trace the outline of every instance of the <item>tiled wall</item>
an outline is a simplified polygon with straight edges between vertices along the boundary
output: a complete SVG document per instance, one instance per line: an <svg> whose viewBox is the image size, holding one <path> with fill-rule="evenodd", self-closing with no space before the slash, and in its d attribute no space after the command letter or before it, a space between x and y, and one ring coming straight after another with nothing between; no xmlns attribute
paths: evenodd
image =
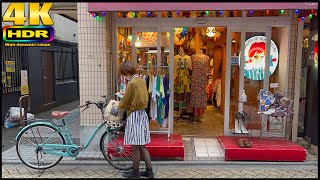
<svg viewBox="0 0 320 180"><path fill-rule="evenodd" d="M289 70L289 79L288 84L289 82L288 93L288 98L293 99L294 97L295 71L295 65L297 49L297 28L298 18L294 11L293 13L292 11L293 16L292 14L293 20L292 18L291 33L291 40L290 51Z"/></svg>
<svg viewBox="0 0 320 180"><path fill-rule="evenodd" d="M109 21L109 13L105 16L103 21L96 21L90 13L88 13L88 3L77 3L78 15L78 30L79 60L79 69L80 91L80 104L84 104L87 100L93 101L97 101L102 100L101 95L107 95L108 90L110 66L110 57L109 53L110 49L110 42L108 25ZM81 125L96 125L102 123L101 114L98 108L92 107L81 113Z"/></svg>

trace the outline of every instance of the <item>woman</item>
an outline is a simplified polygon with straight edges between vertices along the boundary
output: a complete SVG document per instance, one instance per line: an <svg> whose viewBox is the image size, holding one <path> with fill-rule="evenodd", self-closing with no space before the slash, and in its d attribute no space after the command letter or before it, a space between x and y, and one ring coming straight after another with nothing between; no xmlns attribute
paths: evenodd
<svg viewBox="0 0 320 180"><path fill-rule="evenodd" d="M125 130L124 145L132 145L133 170L123 173L123 176L130 178L138 178L141 176L145 176L151 178L155 177L152 168L151 161L149 153L144 144L150 143L150 136L148 116L145 110L148 104L148 99L149 99L146 85L143 79L138 76L137 71L132 61L122 61L120 68L120 74L125 76L129 81L123 98L119 105L119 110L126 110L127 120ZM146 171L142 172L139 172L140 156L140 152L146 164Z"/></svg>

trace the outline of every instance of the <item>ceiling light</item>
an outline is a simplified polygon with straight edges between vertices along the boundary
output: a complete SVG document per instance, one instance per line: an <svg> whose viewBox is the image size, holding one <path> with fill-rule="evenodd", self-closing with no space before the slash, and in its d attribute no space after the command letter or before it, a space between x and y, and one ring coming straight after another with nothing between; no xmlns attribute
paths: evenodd
<svg viewBox="0 0 320 180"><path fill-rule="evenodd" d="M216 33L216 31L215 27L208 27L206 31L206 35L209 37L214 37Z"/></svg>

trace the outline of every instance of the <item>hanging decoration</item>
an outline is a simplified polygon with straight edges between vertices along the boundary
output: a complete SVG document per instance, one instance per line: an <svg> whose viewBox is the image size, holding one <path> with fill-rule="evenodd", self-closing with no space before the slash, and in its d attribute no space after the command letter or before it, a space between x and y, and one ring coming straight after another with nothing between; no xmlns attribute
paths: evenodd
<svg viewBox="0 0 320 180"><path fill-rule="evenodd" d="M266 10L266 15L269 15L270 13L270 11L268 10Z"/></svg>
<svg viewBox="0 0 320 180"><path fill-rule="evenodd" d="M218 12L220 13L220 17L221 15L222 17L223 11Z"/></svg>
<svg viewBox="0 0 320 180"><path fill-rule="evenodd" d="M254 15L253 14L253 11L251 9L249 12L250 16Z"/></svg>
<svg viewBox="0 0 320 180"><path fill-rule="evenodd" d="M233 14L236 18L238 16L238 12L236 11L234 11Z"/></svg>
<svg viewBox="0 0 320 180"><path fill-rule="evenodd" d="M280 11L281 16L282 15L284 14L284 10L282 8Z"/></svg>
<svg viewBox="0 0 320 180"><path fill-rule="evenodd" d="M311 19L314 17L312 16L317 16L317 11L313 10L300 10L302 11L296 10L295 13L297 14L299 22L300 20L304 21L306 17L307 18Z"/></svg>
<svg viewBox="0 0 320 180"><path fill-rule="evenodd" d="M187 34L188 30L188 28L186 27L184 27L180 34L180 37L184 38Z"/></svg>
<svg viewBox="0 0 320 180"><path fill-rule="evenodd" d="M177 45L182 45L185 40L185 37L181 37L181 34L184 29L185 28L174 28L174 44Z"/></svg>

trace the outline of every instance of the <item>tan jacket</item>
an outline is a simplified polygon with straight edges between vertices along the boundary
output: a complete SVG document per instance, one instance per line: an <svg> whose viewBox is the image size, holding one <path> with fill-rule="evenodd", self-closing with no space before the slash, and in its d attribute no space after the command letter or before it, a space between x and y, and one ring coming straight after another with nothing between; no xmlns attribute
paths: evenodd
<svg viewBox="0 0 320 180"><path fill-rule="evenodd" d="M131 79L128 84L125 94L122 100L119 105L119 109L121 110L125 109L128 117L130 116L131 112L139 110L143 110L143 109L147 108L149 98L146 85L143 79L139 78L141 77L137 77L132 79Z"/></svg>

